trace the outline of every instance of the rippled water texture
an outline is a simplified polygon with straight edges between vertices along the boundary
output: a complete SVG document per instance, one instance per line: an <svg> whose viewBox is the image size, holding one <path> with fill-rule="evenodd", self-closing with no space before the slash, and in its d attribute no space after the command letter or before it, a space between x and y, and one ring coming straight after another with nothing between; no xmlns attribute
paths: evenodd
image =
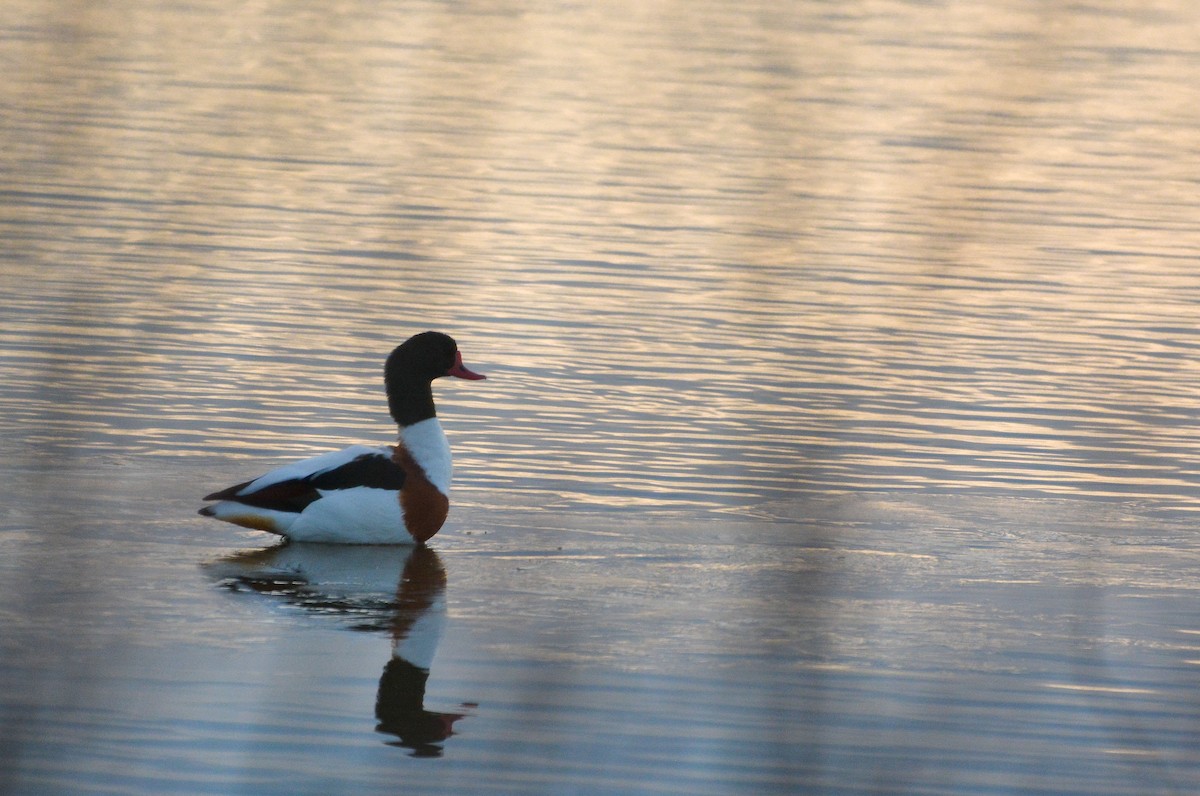
<svg viewBox="0 0 1200 796"><path fill-rule="evenodd" d="M79 3L7 0L0 11L0 478L0 791L7 793L888 793L1188 793L1200 788L1200 454L1200 231L1196 219L1200 19L1188 2L543 3L165 2ZM198 497L301 455L393 437L380 384L382 359L395 343L427 327L449 331L486 382L437 384L438 407L457 458L451 520L427 552L274 548L272 538L197 517Z"/></svg>

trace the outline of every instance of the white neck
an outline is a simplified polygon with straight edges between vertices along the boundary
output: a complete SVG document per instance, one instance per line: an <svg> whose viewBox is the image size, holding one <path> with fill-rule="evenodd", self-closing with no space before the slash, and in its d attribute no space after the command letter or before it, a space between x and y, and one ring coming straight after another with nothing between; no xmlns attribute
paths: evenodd
<svg viewBox="0 0 1200 796"><path fill-rule="evenodd" d="M418 422L400 429L400 442L416 462L425 472L431 483L445 495L449 494L452 467L450 450L448 441L437 418L433 417Z"/></svg>

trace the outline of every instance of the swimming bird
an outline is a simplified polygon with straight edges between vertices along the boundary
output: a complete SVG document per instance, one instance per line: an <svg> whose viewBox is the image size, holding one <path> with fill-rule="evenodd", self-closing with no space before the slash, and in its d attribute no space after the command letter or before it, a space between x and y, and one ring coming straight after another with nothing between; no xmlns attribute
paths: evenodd
<svg viewBox="0 0 1200 796"><path fill-rule="evenodd" d="M384 376L390 414L400 429L396 446L375 447L357 445L283 466L257 478L208 495L203 500L220 501L200 509L201 514L249 528L273 532L294 541L360 544L423 544L441 528L448 514L451 459L449 444L437 417L432 395L432 380L445 376L474 380L487 378L466 368L455 341L445 334L431 331L417 334L393 350L386 361Z"/></svg>

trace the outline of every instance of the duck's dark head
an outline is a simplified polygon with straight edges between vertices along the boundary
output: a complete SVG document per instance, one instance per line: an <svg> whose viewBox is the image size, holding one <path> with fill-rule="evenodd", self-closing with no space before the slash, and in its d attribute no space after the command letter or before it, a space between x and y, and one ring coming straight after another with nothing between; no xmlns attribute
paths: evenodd
<svg viewBox="0 0 1200 796"><path fill-rule="evenodd" d="M454 339L440 332L429 331L415 335L392 351L385 364L385 381L392 417L401 425L408 425L435 416L430 385L432 380L445 376L474 380L487 378L470 370L463 365L461 354Z"/></svg>

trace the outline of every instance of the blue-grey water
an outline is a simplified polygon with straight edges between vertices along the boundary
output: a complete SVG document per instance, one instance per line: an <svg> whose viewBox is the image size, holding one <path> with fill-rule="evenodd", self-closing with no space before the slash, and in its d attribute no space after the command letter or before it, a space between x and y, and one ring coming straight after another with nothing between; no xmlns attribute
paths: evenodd
<svg viewBox="0 0 1200 796"><path fill-rule="evenodd" d="M728 2L579 4L562 2L6 2L0 10L0 786L4 794L1174 794L1200 791L1200 251L1196 12L1188 2ZM302 455L393 437L382 393L381 360L404 337L430 327L451 333L485 381L435 385L456 463L451 519L427 551L276 547L272 537L197 517L200 496ZM428 679L403 664L428 655Z"/></svg>

